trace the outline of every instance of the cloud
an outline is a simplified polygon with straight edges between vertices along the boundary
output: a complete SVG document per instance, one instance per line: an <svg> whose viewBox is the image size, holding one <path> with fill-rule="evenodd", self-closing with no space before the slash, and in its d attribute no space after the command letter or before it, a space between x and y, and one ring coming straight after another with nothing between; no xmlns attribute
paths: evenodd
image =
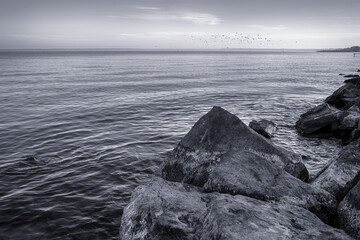
<svg viewBox="0 0 360 240"><path fill-rule="evenodd" d="M109 18L119 18L119 16L111 15L105 17Z"/></svg>
<svg viewBox="0 0 360 240"><path fill-rule="evenodd" d="M158 12L150 13L152 14L146 13L138 14L129 16L129 18L139 19L151 21L179 21L192 23L196 24L207 25L216 25L220 24L222 20L216 16L212 14L207 13L191 12L170 12L156 11Z"/></svg>
<svg viewBox="0 0 360 240"><path fill-rule="evenodd" d="M287 28L287 26L283 25L270 26L262 25L247 25L246 27L259 29L264 30L286 30Z"/></svg>
<svg viewBox="0 0 360 240"><path fill-rule="evenodd" d="M340 16L342 17L338 17L338 19L345 20L352 19L352 17L344 16Z"/></svg>
<svg viewBox="0 0 360 240"><path fill-rule="evenodd" d="M197 24L216 25L220 24L221 20L221 19L212 14L206 13L183 13L179 15L179 19Z"/></svg>
<svg viewBox="0 0 360 240"><path fill-rule="evenodd" d="M132 8L142 10L159 10L161 9L157 7L153 7L139 6L135 6Z"/></svg>

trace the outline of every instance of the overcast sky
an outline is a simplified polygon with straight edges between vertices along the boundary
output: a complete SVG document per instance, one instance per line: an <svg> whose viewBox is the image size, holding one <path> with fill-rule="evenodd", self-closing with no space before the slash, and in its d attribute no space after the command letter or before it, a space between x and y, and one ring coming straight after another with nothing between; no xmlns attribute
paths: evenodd
<svg viewBox="0 0 360 240"><path fill-rule="evenodd" d="M172 48L324 48L333 48L360 45L360 0L175 0L22 0L0 0L0 49L19 48Z"/></svg>

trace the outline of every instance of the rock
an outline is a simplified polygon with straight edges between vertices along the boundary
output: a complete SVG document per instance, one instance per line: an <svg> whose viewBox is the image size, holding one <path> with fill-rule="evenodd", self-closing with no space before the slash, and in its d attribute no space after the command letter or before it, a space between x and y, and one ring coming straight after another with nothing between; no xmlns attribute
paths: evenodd
<svg viewBox="0 0 360 240"><path fill-rule="evenodd" d="M165 160L161 170L161 176L165 179L172 181L188 183L202 188L207 192L213 192L226 193L234 195L242 195L266 201L276 201L299 206L309 209L325 222L335 224L336 219L335 215L337 207L337 203L334 197L325 191L313 188L309 184L305 183L286 172L280 157L286 157L265 139L253 132L235 116L222 109L213 108L210 112L200 119L174 150L169 158ZM274 156L269 157L270 153Z"/></svg>
<svg viewBox="0 0 360 240"><path fill-rule="evenodd" d="M289 174L272 163L253 153L248 151L239 151L235 152L229 152L222 156L220 162L215 164L211 164L207 167L202 169L200 178L208 180L201 186L207 192L213 192L226 193L234 195L242 195L265 201L273 201L300 206L311 211L325 222L334 225L336 224L336 215L337 203L334 197L327 192L314 188Z"/></svg>
<svg viewBox="0 0 360 240"><path fill-rule="evenodd" d="M348 78L350 78L348 77L353 78L360 77L359 75L346 75L343 77Z"/></svg>
<svg viewBox="0 0 360 240"><path fill-rule="evenodd" d="M316 107L301 115L299 120L296 123L296 128L298 132L302 135L306 136L313 135L329 135L331 132L332 125L336 122L341 112L335 108L330 106L330 105L325 103Z"/></svg>
<svg viewBox="0 0 360 240"><path fill-rule="evenodd" d="M360 81L360 77L356 77L354 78L347 79L343 82L346 83L351 83L355 85L358 85Z"/></svg>
<svg viewBox="0 0 360 240"><path fill-rule="evenodd" d="M276 131L277 130L276 126L273 122L268 120L263 119L258 121L254 120L249 123L249 127L261 135L267 138L271 138Z"/></svg>
<svg viewBox="0 0 360 240"><path fill-rule="evenodd" d="M344 85L337 90L325 100L325 102L340 109L346 110L350 108L353 104L360 101L360 88L359 88L354 84L350 82Z"/></svg>
<svg viewBox="0 0 360 240"><path fill-rule="evenodd" d="M360 239L360 181L355 187L351 189L351 190L340 204L338 209L339 219L339 224L340 228L344 229L349 235L357 239Z"/></svg>
<svg viewBox="0 0 360 240"><path fill-rule="evenodd" d="M212 164L221 162L222 156L229 152L240 151L248 151L256 154L273 163L301 180L307 180L309 175L307 169L301 161L301 157L294 153L273 145L270 141L257 134L243 123L238 117L219 107L213 107L210 112L199 119L188 133L180 142L172 152L170 157L166 159L162 167L161 173L164 178L173 181L190 183L199 186L203 186L207 182L206 169Z"/></svg>
<svg viewBox="0 0 360 240"><path fill-rule="evenodd" d="M360 119L360 112L356 111L344 111L341 115L338 122L333 126L333 130L338 136L336 137L345 138L349 138L353 140L355 136L354 134L354 130L358 129L358 127Z"/></svg>
<svg viewBox="0 0 360 240"><path fill-rule="evenodd" d="M340 202L355 184L359 181L360 177L360 147L356 144L352 144L347 146L342 150L340 152L336 160L333 161L311 184L312 185L318 188L324 189L335 196L338 202Z"/></svg>
<svg viewBox="0 0 360 240"><path fill-rule="evenodd" d="M120 239L127 240L140 240L191 239L198 240L216 239L221 240L262 239L266 240L279 239L351 239L344 231L330 227L322 222L310 212L301 208L284 204L270 203L238 195L234 196L216 193L201 193L198 188L186 184L170 182L160 179L155 179L150 185L136 188L132 196L130 204L124 209L120 230Z"/></svg>

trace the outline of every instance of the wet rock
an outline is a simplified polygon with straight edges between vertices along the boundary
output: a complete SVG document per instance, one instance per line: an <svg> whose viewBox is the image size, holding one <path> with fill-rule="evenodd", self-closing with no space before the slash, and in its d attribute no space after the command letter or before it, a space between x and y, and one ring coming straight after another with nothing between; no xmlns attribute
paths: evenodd
<svg viewBox="0 0 360 240"><path fill-rule="evenodd" d="M353 78L360 77L359 75L346 75L343 77L348 78Z"/></svg>
<svg viewBox="0 0 360 240"><path fill-rule="evenodd" d="M360 112L356 111L345 111L347 112L343 112L342 116L344 116L339 119L339 122L334 130L335 131L343 138L350 138L351 132L352 134L355 129L358 129L359 124L360 120ZM354 136L352 136L352 139L354 139Z"/></svg>
<svg viewBox="0 0 360 240"><path fill-rule="evenodd" d="M335 224L337 203L334 197L326 191L314 188L286 172L286 168L281 158L291 153L281 151L268 141L251 130L235 116L220 108L213 108L210 112L200 119L174 150L169 158L165 160L161 170L161 176L165 179L172 181L188 183L202 188L205 192L213 192L226 193L234 195L242 195L266 201L275 201L300 206L310 210L325 222Z"/></svg>
<svg viewBox="0 0 360 240"><path fill-rule="evenodd" d="M347 146L342 150L340 152L338 156L311 184L316 187L323 189L334 195L339 203L355 184L359 181L360 177L360 147L356 144L352 144Z"/></svg>
<svg viewBox="0 0 360 240"><path fill-rule="evenodd" d="M339 219L339 224L340 228L344 229L349 235L357 239L360 239L360 181L356 186L351 189L351 190L340 204L338 209Z"/></svg>
<svg viewBox="0 0 360 240"><path fill-rule="evenodd" d="M301 157L294 153L273 145L270 141L257 134L243 123L238 117L219 107L213 107L210 112L199 119L188 133L180 142L172 152L170 157L164 162L161 172L163 178L174 181L190 183L199 186L203 186L207 180L207 170L209 166L222 161L222 156L229 152L242 151L248 151L258 155L288 172L292 175L302 180L308 180L308 171L301 161Z"/></svg>
<svg viewBox="0 0 360 240"><path fill-rule="evenodd" d="M327 135L331 134L331 130L332 126L338 119L341 112L337 108L332 107L328 104L324 103L316 107L301 115L299 120L296 123L296 128L298 132L302 135L306 136L313 135Z"/></svg>
<svg viewBox="0 0 360 240"><path fill-rule="evenodd" d="M230 239L264 239L269 240L282 238L287 239L352 239L341 230L333 228L325 224L309 211L290 205L265 202L247 197L215 193L201 193L196 187L180 183L169 182L161 179L157 179L147 186L138 187L132 195L131 202L124 210L121 223L120 234L120 239L131 240L193 239Z"/></svg>
<svg viewBox="0 0 360 240"><path fill-rule="evenodd" d="M350 108L355 103L360 101L360 87L350 82L344 85L334 92L333 94L326 98L325 102L340 109L346 110Z"/></svg>
<svg viewBox="0 0 360 240"><path fill-rule="evenodd" d="M277 129L276 125L271 121L263 119L258 121L254 120L249 123L249 127L261 135L267 138L271 138L276 131Z"/></svg>
<svg viewBox="0 0 360 240"><path fill-rule="evenodd" d="M343 82L345 83L351 83L355 85L358 85L360 81L360 77L355 77L357 78L353 78L347 79Z"/></svg>
<svg viewBox="0 0 360 240"><path fill-rule="evenodd" d="M314 188L289 174L272 163L266 160L258 155L248 151L237 151L228 153L222 156L219 163L212 164L202 171L203 175L202 178L207 180L202 187L207 192L213 192L226 193L234 195L242 195L265 201L273 201L300 206L313 212L321 219L325 222L334 225L336 224L336 215L337 203L334 197L326 191Z"/></svg>

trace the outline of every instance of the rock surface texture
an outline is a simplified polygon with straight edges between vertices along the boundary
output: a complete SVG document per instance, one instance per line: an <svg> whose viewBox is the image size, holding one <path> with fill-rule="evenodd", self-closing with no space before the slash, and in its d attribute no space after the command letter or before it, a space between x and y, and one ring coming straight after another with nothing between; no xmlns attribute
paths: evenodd
<svg viewBox="0 0 360 240"><path fill-rule="evenodd" d="M357 239L360 239L360 181L346 196L342 202L340 204L338 209L339 217L340 222L339 223L340 227L345 230L351 236Z"/></svg>
<svg viewBox="0 0 360 240"><path fill-rule="evenodd" d="M288 239L352 239L341 230L333 228L325 224L309 211L290 205L270 203L238 195L234 196L216 193L203 193L196 187L181 183L170 182L160 179L155 179L152 183L147 186L138 187L134 192L130 204L125 208L120 229L120 238L124 240L129 239L146 239L150 240L169 239L200 239L204 240L213 239L255 240Z"/></svg>
<svg viewBox="0 0 360 240"><path fill-rule="evenodd" d="M219 107L214 107L197 122L172 152L171 157L166 160L162 170L162 177L171 181L190 183L194 185L201 186L207 181L206 174L206 169L213 164L220 162L222 158L226 153L233 152L245 151L253 153L273 163L280 168L283 169L292 175L302 180L307 180L309 175L307 170L301 160L301 157L294 153L273 145L270 141L264 138L245 125L238 117Z"/></svg>
<svg viewBox="0 0 360 240"><path fill-rule="evenodd" d="M348 142L360 138L360 77L351 75L353 78L345 80L345 85L336 90L333 94L326 98L325 103L318 106L301 115L299 120L296 123L296 128L300 134L305 136L328 137L335 137L347 140Z"/></svg>
<svg viewBox="0 0 360 240"><path fill-rule="evenodd" d="M334 195L339 202L340 202L355 184L359 181L360 177L360 147L356 144L352 144L347 146L342 150L340 152L338 156L311 184L316 187L323 189Z"/></svg>
<svg viewBox="0 0 360 240"><path fill-rule="evenodd" d="M277 129L276 125L271 121L263 119L258 121L254 120L249 123L249 127L259 134L267 138L272 138Z"/></svg>

